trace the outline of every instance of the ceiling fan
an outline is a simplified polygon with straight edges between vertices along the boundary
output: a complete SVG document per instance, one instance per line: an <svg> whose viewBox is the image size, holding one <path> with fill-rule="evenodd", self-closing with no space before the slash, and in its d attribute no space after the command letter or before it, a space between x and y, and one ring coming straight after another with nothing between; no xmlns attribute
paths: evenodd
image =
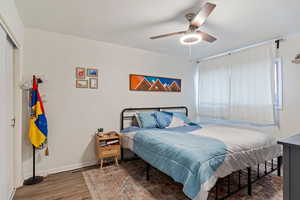
<svg viewBox="0 0 300 200"><path fill-rule="evenodd" d="M204 40L211 43L217 40L216 39L216 38L209 34L198 30L200 26L204 24L204 23L208 17L212 12L216 6L215 4L210 3L206 3L197 14L193 13L189 13L185 15L186 18L189 22L188 30L165 34L152 37L149 38L152 39L157 39L172 36L179 35L183 35L180 39L181 44L186 45L191 45L196 44L203 40Z"/></svg>

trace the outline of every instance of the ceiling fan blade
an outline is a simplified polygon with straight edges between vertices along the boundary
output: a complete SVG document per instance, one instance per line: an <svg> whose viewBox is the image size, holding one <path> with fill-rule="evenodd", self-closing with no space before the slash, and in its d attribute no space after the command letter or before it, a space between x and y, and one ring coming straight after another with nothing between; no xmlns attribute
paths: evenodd
<svg viewBox="0 0 300 200"><path fill-rule="evenodd" d="M216 6L215 4L210 3L206 3L193 19L191 22L191 25L197 27L197 28L201 26L206 20L208 16L209 16Z"/></svg>
<svg viewBox="0 0 300 200"><path fill-rule="evenodd" d="M178 35L183 34L187 31L179 31L181 32L177 32L165 34L156 36L150 37L150 39L157 39L166 37Z"/></svg>
<svg viewBox="0 0 300 200"><path fill-rule="evenodd" d="M197 31L197 33L201 35L203 40L204 40L211 43L217 40L215 37L207 33L201 31Z"/></svg>

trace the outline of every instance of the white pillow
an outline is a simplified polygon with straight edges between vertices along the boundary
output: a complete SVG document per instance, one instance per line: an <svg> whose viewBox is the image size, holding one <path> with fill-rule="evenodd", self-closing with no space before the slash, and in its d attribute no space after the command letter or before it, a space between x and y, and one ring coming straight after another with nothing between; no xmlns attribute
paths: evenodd
<svg viewBox="0 0 300 200"><path fill-rule="evenodd" d="M172 128L176 127L185 126L186 125L184 121L181 119L174 116L173 115L171 123L165 128Z"/></svg>

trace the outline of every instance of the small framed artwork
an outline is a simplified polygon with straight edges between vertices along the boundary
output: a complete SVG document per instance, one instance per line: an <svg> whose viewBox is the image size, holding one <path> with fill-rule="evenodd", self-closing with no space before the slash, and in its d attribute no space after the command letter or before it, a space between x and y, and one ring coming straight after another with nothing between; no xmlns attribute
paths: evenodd
<svg viewBox="0 0 300 200"><path fill-rule="evenodd" d="M89 81L89 88L92 89L98 89L98 79L96 78L90 78Z"/></svg>
<svg viewBox="0 0 300 200"><path fill-rule="evenodd" d="M76 70L76 79L79 80L84 80L85 78L85 68L79 67L77 67Z"/></svg>
<svg viewBox="0 0 300 200"><path fill-rule="evenodd" d="M92 68L87 68L87 76L90 77L97 78L98 76L98 69Z"/></svg>
<svg viewBox="0 0 300 200"><path fill-rule="evenodd" d="M76 88L88 88L88 80L76 80Z"/></svg>

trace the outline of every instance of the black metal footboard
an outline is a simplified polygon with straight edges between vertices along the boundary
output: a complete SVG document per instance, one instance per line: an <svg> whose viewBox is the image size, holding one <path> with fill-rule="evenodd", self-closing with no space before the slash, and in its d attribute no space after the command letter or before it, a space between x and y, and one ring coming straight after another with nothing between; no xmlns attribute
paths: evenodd
<svg viewBox="0 0 300 200"><path fill-rule="evenodd" d="M251 173L254 171L253 168L249 167L245 170L240 170L218 180L216 184L209 193L214 193L214 196L216 200L223 200L233 195L246 188L247 188L248 195L252 196L252 184L259 180L260 179L276 171L277 169L277 175L281 177L281 175L282 156L281 156L277 158L277 162L275 164L273 159L270 161L265 161L265 163L263 164L259 164L257 165L256 174ZM150 178L149 172L151 167L147 162L146 165L146 179L149 180ZM232 176L237 175L237 184L235 189L232 188L231 183L234 177ZM224 182L226 182L227 187L225 193L223 190L221 195L220 188L221 183L224 187ZM242 184L241 177L244 175L248 176L247 177L247 182L246 184ZM262 174L260 168L260 167L263 166L264 170Z"/></svg>
<svg viewBox="0 0 300 200"><path fill-rule="evenodd" d="M235 194L243 189L247 188L247 192L251 197L252 193L252 184L264 177L276 171L277 169L277 175L281 177L281 174L282 156L281 156L277 158L277 162L275 164L273 159L270 161L265 161L265 163L263 164L258 164L256 169L255 172L257 173L251 173L255 170L251 167L249 167L245 170L240 170L229 175L221 179L219 179L214 187L210 192L214 192L215 199L218 200L223 200ZM225 179L227 183L227 187L226 192L221 192L219 191L220 185ZM231 183L233 176L236 175L237 173L237 184L235 188L233 190ZM241 176L243 176L244 175L248 176L247 177L247 183L242 185L241 180ZM264 167L263 171L259 168Z"/></svg>

